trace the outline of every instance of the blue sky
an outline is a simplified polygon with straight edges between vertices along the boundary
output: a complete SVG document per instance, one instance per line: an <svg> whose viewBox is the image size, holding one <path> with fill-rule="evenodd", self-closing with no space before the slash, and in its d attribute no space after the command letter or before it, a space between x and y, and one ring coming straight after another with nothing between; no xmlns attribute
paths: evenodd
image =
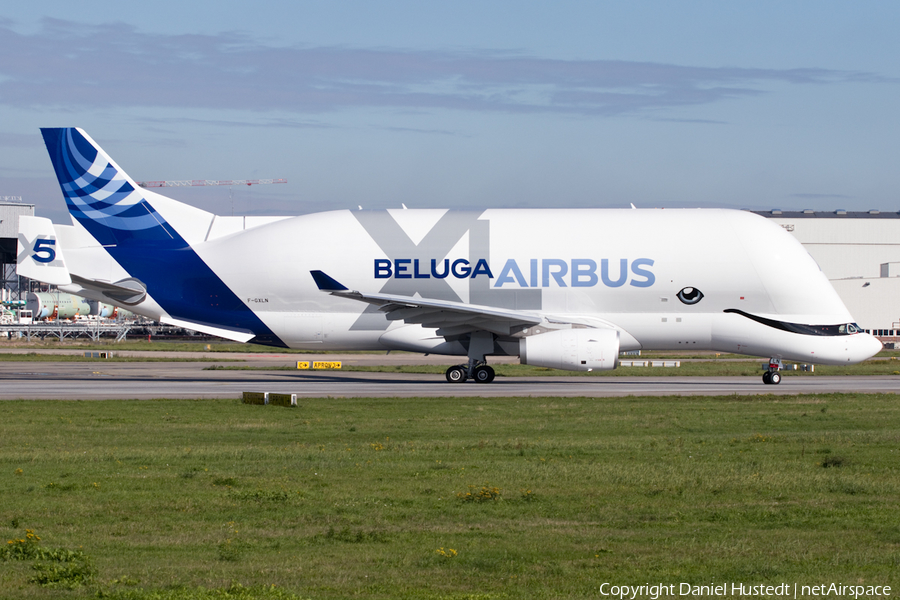
<svg viewBox="0 0 900 600"><path fill-rule="evenodd" d="M81 126L136 180L286 178L289 184L234 188L235 214L299 214L340 208L439 207L726 207L759 209L900 210L897 113L900 96L900 3L779 2L337 2L197 3L160 0L139 7L110 2L5 3L0 19L0 195L20 195L37 206L37 214L64 221L64 205L38 130L41 126ZM223 215L230 212L229 189L222 188L165 189L168 195Z"/></svg>

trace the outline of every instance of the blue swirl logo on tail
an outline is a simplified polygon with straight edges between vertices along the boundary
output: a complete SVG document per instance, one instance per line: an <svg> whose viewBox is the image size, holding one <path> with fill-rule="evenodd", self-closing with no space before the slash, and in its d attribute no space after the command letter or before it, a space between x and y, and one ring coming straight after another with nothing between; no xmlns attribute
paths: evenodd
<svg viewBox="0 0 900 600"><path fill-rule="evenodd" d="M135 187L132 180L113 163L106 154L97 147L76 128L41 129L70 214L102 243L118 243L127 239L138 240L172 239L177 236L144 197L143 191Z"/></svg>

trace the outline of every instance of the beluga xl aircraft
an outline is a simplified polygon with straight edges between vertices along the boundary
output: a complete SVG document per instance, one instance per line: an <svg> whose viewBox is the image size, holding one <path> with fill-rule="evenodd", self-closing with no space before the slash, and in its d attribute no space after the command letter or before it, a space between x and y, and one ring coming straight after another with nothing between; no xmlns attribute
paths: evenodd
<svg viewBox="0 0 900 600"><path fill-rule="evenodd" d="M233 340L289 348L324 350L399 350L467 357L446 371L447 381L488 383L495 377L487 357L514 354L525 364L577 371L615 369L620 352L636 350L717 351L770 358L763 382L777 385L783 359L821 364L852 364L868 359L882 348L879 341L860 330L821 270L799 242L780 227L750 212L714 209L488 209L472 211L436 210L344 210L290 217L218 216L141 188L80 128L47 128L42 133L71 216L70 226L37 217L20 218L18 273L78 295L119 306L158 321Z"/></svg>

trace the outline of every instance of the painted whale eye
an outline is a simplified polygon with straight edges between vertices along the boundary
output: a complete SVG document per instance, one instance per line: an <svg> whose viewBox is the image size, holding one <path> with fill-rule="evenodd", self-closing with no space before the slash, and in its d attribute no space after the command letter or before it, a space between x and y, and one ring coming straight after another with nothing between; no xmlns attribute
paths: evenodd
<svg viewBox="0 0 900 600"><path fill-rule="evenodd" d="M690 305L696 304L705 296L696 288L690 287L686 287L678 292L677 297L683 304Z"/></svg>

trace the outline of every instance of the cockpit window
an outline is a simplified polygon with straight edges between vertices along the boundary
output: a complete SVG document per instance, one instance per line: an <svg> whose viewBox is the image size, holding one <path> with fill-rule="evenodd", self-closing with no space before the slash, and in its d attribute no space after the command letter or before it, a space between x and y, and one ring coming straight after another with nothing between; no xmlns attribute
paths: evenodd
<svg viewBox="0 0 900 600"><path fill-rule="evenodd" d="M848 324L834 325L827 326L823 325L808 326L802 325L798 325L798 327L811 327L821 332L816 335L826 335L830 336L839 335L849 335L861 332L862 331L857 324L853 323Z"/></svg>

